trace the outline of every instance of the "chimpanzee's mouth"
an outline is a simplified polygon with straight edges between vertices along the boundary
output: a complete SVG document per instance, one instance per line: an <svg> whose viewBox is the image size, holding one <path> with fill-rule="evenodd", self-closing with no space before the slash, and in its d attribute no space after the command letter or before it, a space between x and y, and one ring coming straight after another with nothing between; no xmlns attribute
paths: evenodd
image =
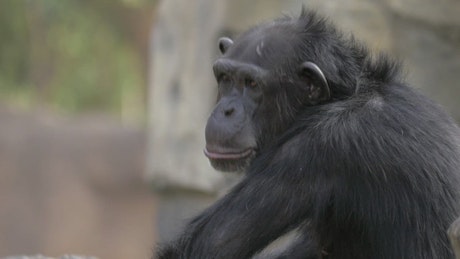
<svg viewBox="0 0 460 259"><path fill-rule="evenodd" d="M243 172L248 166L252 160L256 155L256 149L252 147L241 149L237 149L225 148L218 146L211 146L207 145L204 151L205 156L208 158L212 166L217 170L224 172Z"/></svg>
<svg viewBox="0 0 460 259"><path fill-rule="evenodd" d="M216 160L237 160L241 159L246 158L253 154L254 150L253 148L248 148L240 151L226 150L222 150L216 151L206 148L204 149L204 153L209 159Z"/></svg>

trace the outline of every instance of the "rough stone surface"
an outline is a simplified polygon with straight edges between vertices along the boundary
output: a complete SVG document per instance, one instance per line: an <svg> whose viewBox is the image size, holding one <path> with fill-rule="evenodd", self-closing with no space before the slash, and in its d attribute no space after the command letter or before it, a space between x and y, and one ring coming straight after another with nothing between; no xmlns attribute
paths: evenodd
<svg viewBox="0 0 460 259"><path fill-rule="evenodd" d="M460 26L460 4L458 0L386 0L390 8L395 12L408 17L422 21L434 24L440 24L449 25Z"/></svg>
<svg viewBox="0 0 460 259"><path fill-rule="evenodd" d="M216 49L214 45L218 37L218 32L223 26L222 15L225 1L201 0L193 1L170 0L161 2L152 38L152 52L153 56L150 103L150 127L148 175L159 188L172 185L211 191L219 180L219 175L212 172L202 152L204 145L204 126L212 103L215 98L211 67Z"/></svg>

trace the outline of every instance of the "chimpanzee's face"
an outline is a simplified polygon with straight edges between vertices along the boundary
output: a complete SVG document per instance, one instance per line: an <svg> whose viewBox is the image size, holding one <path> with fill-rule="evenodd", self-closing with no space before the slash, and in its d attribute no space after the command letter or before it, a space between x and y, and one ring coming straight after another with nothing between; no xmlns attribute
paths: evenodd
<svg viewBox="0 0 460 259"><path fill-rule="evenodd" d="M205 131L206 143L205 154L209 159L213 167L221 171L243 171L250 163L260 149L271 143L291 124L299 110L306 105L313 105L329 97L329 90L323 74L316 65L310 62L296 62L292 44L272 31L268 33L258 31L247 33L234 43L228 38L220 38L219 47L223 56L216 61L213 68L218 85L218 97L217 104L208 120Z"/></svg>

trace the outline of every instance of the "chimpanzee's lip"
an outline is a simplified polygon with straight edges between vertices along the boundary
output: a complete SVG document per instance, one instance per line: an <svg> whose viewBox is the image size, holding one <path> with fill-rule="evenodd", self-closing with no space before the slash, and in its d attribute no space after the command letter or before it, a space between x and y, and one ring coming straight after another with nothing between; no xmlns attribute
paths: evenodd
<svg viewBox="0 0 460 259"><path fill-rule="evenodd" d="M235 160L245 158L249 156L254 152L254 148L251 148L245 149L241 151L232 151L234 150L228 151L218 151L210 150L207 148L204 149L204 153L209 159L230 160Z"/></svg>

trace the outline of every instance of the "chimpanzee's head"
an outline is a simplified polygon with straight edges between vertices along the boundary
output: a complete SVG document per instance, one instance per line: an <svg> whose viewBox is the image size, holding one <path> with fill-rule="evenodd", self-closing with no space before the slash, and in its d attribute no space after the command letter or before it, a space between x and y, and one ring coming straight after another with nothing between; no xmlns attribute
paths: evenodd
<svg viewBox="0 0 460 259"><path fill-rule="evenodd" d="M320 23L310 24L309 14L303 13L299 19L284 18L268 24L264 24L247 31L234 42L226 37L219 39L219 48L222 54L214 64L213 70L218 84L218 95L217 104L209 118L205 129L206 143L205 154L209 159L213 167L222 171L243 171L257 154L259 150L269 145L293 123L299 111L308 106L316 105L329 100L331 95L327 80L320 67L322 62L321 52L328 52L323 49L316 51L315 43L324 40L320 30L325 27Z"/></svg>

